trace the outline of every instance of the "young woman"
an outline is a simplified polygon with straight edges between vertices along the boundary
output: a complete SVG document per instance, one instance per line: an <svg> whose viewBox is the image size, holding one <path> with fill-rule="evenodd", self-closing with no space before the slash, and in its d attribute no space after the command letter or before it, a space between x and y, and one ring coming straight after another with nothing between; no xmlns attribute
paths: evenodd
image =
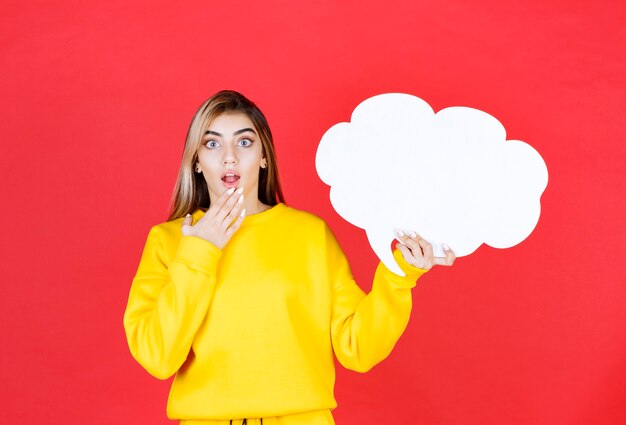
<svg viewBox="0 0 626 425"><path fill-rule="evenodd" d="M377 267L371 292L366 296L355 283L345 256L328 227L319 217L285 206L280 186L271 132L263 114L253 103L237 92L221 91L206 101L193 118L187 137L169 220L151 229L130 293L124 321L129 347L135 359L154 377L165 379L175 374L168 402L168 416L186 425L237 424L334 424L330 410L336 406L333 393L335 375L333 353L344 367L364 373L387 356L406 327L411 308L411 290L417 278L436 264L452 265L455 253L447 249L445 258L434 258L431 245L414 233L399 232L395 257L407 275L403 278L389 271L382 263Z"/></svg>

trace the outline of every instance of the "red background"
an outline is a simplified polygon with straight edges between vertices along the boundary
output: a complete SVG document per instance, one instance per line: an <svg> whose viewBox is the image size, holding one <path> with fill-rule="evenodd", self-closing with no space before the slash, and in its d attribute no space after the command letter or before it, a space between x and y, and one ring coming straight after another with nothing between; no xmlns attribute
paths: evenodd
<svg viewBox="0 0 626 425"><path fill-rule="evenodd" d="M376 262L363 233L338 217L329 204L327 187L315 176L314 161L317 142L333 123L349 120L352 109L362 100L379 93L399 91L421 96L436 110L457 105L479 108L499 118L511 139L522 139L536 148L547 163L550 179L542 200L543 212L534 234L517 247L501 251L484 246L449 269L439 268L425 276L414 291L414 308L410 324L390 358L365 375L339 370L336 392L340 407L334 412L338 424L412 423L425 424L626 424L626 275L624 271L626 57L626 8L622 1L359 1L265 2L59 1L4 1L1 7L0 118L2 203L1 416L6 423L168 424L164 413L169 384L150 377L130 356L121 324L129 288L149 227L165 219L188 124L199 103L223 87L240 90L263 108L273 129L288 204L323 216L335 231L363 288L368 290Z"/></svg>

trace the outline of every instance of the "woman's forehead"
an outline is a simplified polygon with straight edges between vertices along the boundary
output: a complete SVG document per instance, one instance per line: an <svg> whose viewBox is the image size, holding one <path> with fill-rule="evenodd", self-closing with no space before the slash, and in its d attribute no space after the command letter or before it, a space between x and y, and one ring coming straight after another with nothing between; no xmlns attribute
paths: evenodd
<svg viewBox="0 0 626 425"><path fill-rule="evenodd" d="M206 131L210 131L212 133L218 133L224 136L231 136L236 132L240 132L245 129L250 129L257 133L257 130L252 121L245 112L232 111L234 112L225 112L215 117L207 126Z"/></svg>

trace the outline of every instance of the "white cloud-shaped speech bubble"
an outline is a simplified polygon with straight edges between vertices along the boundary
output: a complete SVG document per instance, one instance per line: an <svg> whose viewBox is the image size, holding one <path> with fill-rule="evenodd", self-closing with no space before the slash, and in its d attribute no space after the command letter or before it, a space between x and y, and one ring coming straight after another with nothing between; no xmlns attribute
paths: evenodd
<svg viewBox="0 0 626 425"><path fill-rule="evenodd" d="M506 131L497 119L483 111L466 107L448 107L436 113L423 99L407 94L389 93L369 98L356 107L349 123L342 122L331 127L322 137L316 154L316 168L321 180L331 187L330 200L335 210L350 223L365 230L371 246L378 257L389 269L400 275L404 274L394 260L391 249L396 229L413 230L432 243L436 256L444 256L442 243L449 245L458 257L472 254L483 242L495 248L508 248L521 242L532 232L540 217L540 197L547 185L548 175L545 163L536 150L522 141L506 140Z"/></svg>

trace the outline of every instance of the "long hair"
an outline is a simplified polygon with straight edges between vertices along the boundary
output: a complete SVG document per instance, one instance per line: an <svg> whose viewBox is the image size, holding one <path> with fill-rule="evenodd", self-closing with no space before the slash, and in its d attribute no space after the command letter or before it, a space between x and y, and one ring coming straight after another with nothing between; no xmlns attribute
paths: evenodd
<svg viewBox="0 0 626 425"><path fill-rule="evenodd" d="M264 115L256 105L238 92L225 90L217 93L204 102L193 117L187 135L178 176L171 201L169 220L177 219L200 208L209 208L210 202L208 188L203 175L194 172L195 165L198 160L198 152L204 135L213 120L219 115L229 112L242 112L246 114L258 132L262 147L263 155L267 162L267 168L259 168L259 179L258 198L262 203L272 206L284 201L278 174L278 170L271 131Z"/></svg>

